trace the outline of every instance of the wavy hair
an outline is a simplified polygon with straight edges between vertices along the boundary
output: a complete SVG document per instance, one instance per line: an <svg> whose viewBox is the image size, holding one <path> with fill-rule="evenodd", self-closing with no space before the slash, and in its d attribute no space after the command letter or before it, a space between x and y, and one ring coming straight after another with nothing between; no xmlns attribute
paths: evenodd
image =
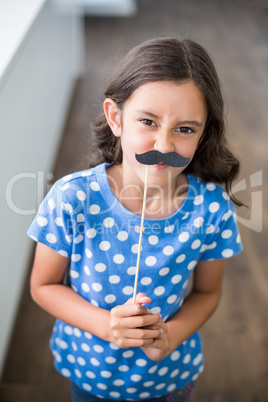
<svg viewBox="0 0 268 402"><path fill-rule="evenodd" d="M208 115L204 131L199 145L191 162L183 172L192 173L206 182L212 181L225 186L227 192L234 203L239 206L244 204L235 198L231 191L232 184L239 171L240 163L228 146L225 135L226 129L224 115L224 103L221 91L220 82L214 65L207 51L199 44L189 39L181 40L175 37L163 37L149 40L137 46L126 55L112 77L104 93L107 98L111 98L122 111L126 101L138 87L148 82L163 81L185 82L192 81L197 85L204 97ZM103 112L91 126L94 143L92 150L91 167L103 162L118 164L122 163L122 152L120 138L114 136Z"/></svg>

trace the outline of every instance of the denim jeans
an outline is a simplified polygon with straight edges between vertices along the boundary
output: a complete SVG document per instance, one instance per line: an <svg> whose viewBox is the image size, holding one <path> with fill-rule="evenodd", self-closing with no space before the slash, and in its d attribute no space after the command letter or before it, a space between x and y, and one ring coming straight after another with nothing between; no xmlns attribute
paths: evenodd
<svg viewBox="0 0 268 402"><path fill-rule="evenodd" d="M161 397L146 399L142 400L142 402L147 402L145 401L152 402L192 402L193 398L194 388L194 384L192 381L183 388L184 389L177 390L167 395ZM114 402L114 400L100 398L93 395L88 392L81 389L75 383L71 382L71 392L72 402ZM117 402L123 402L122 400Z"/></svg>

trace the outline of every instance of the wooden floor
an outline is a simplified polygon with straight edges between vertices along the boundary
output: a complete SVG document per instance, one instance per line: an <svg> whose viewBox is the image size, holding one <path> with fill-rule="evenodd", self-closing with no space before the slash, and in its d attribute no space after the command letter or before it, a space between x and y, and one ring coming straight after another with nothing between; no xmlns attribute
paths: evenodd
<svg viewBox="0 0 268 402"><path fill-rule="evenodd" d="M77 83L54 171L55 179L74 170L86 168L90 155L90 140L89 123L100 108L102 97L101 92L105 85L106 78L122 54L136 44L148 38L164 35L179 35L200 41L209 51L215 61L222 83L227 106L227 115L229 123L229 137L234 149L242 161L242 168L237 184L237 194L250 205L249 210L239 209L238 214L245 252L228 261L221 304L214 316L202 330L206 361L206 369L198 381L195 402L259 402L268 401L268 236L267 191L268 179L268 0L179 0L139 0L139 14L131 18L121 19L88 18L85 25L86 47L86 66L84 75ZM66 402L70 401L68 381L55 372L48 346L49 337L54 320L31 302L29 294L29 283L27 279L0 387L0 400L4 402Z"/></svg>

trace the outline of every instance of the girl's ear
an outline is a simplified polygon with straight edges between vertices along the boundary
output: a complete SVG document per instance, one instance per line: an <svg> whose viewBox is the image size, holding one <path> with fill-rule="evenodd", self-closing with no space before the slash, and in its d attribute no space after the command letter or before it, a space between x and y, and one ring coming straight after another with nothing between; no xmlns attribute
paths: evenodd
<svg viewBox="0 0 268 402"><path fill-rule="evenodd" d="M109 98L106 98L103 104L104 114L105 112L106 119L113 133L116 137L120 137L121 135L121 111L113 100Z"/></svg>

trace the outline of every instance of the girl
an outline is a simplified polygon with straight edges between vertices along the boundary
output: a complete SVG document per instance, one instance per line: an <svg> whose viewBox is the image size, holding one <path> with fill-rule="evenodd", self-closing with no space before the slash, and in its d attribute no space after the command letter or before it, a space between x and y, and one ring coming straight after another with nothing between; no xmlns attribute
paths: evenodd
<svg viewBox="0 0 268 402"><path fill-rule="evenodd" d="M235 218L235 204L241 205L230 192L232 182L238 172L239 164L226 145L222 97L218 78L211 59L203 48L193 41L173 38L161 38L148 41L135 48L126 56L105 92L104 111L93 127L96 140L95 160L91 169L70 175L58 181L45 198L27 234L38 242L31 279L32 298L42 307L57 318L50 344L58 371L70 380L73 401L111 400L191 400L195 382L204 367L201 339L198 330L209 318L217 307L220 297L225 259L241 251L242 246ZM149 176L138 290L135 304L132 299L140 226L146 157L149 151L158 151L156 161L149 156ZM184 162L173 164L174 157ZM188 285L192 274L192 287Z"/></svg>

